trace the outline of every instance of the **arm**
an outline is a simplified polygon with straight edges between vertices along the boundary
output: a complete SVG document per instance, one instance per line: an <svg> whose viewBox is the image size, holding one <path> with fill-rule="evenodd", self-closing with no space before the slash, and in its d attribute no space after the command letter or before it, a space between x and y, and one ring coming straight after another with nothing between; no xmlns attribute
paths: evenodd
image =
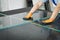
<svg viewBox="0 0 60 40"><path fill-rule="evenodd" d="M26 19L27 17L27 19L31 17L34 12L41 6L42 6L43 3L39 1L40 2L38 2L34 5L30 11L25 17Z"/></svg>
<svg viewBox="0 0 60 40"><path fill-rule="evenodd" d="M55 20L55 19L57 16L60 9L60 3L59 3L54 10L50 18L51 19L53 20L51 21Z"/></svg>
<svg viewBox="0 0 60 40"><path fill-rule="evenodd" d="M29 13L31 13L35 12L38 8L42 6L43 3L39 1L39 2L36 3L32 8Z"/></svg>
<svg viewBox="0 0 60 40"><path fill-rule="evenodd" d="M60 3L58 3L51 16L49 19L41 21L44 23L49 23L53 22L56 18L59 12L60 8Z"/></svg>

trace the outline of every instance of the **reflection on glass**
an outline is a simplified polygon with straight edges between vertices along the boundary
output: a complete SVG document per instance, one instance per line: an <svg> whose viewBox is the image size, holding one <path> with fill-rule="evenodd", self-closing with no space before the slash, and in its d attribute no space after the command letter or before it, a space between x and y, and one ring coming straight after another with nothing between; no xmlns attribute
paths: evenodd
<svg viewBox="0 0 60 40"><path fill-rule="evenodd" d="M0 24L2 24L2 27L1 25L0 29L3 29L13 27L19 26L29 23L31 23L38 27L43 27L48 29L52 29L52 30L60 32L60 26L59 28L60 24L59 26L60 20L59 16L57 19L58 20L55 20L52 24L48 25L35 24L32 22L23 20L23 18L27 13L28 12L24 12L22 13L15 14L13 15L9 15L2 17L0 17ZM44 11L36 11L33 15L33 20L45 19L49 18L50 15L51 17L51 13L50 12L46 12L48 14L47 17L43 17L44 14L45 16L45 12ZM2 21L1 22L1 20L2 20Z"/></svg>

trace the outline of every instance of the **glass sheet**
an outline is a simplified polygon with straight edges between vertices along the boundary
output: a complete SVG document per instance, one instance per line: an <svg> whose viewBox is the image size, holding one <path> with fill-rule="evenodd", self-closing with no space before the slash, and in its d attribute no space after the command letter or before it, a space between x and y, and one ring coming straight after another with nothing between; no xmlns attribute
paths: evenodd
<svg viewBox="0 0 60 40"><path fill-rule="evenodd" d="M60 22L58 21L60 21L59 17L56 21L55 20L53 24L47 25L43 25L34 23L35 19L36 20L40 20L38 19L42 20L40 19L44 20L42 19L48 19L50 15L49 16L49 12L48 11L48 16L44 18L43 16L44 12L42 11L38 11L34 13L33 16L33 21L34 19L33 23L32 21L27 21L23 20L23 18L26 14L27 15L28 12L25 12L12 15L7 15L3 17L0 17L0 23L1 21L0 25L0 29L5 29L15 27L23 25L30 23L37 26L38 27L42 27L46 28L50 30L54 30L55 31L60 32L60 28L59 30L60 26L59 28L60 24L59 26Z"/></svg>

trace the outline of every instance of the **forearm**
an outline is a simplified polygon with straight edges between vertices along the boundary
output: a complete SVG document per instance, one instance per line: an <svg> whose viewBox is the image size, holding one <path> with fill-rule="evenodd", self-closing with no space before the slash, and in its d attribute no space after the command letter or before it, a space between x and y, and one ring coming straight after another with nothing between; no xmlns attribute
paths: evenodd
<svg viewBox="0 0 60 40"><path fill-rule="evenodd" d="M43 3L41 2L39 2L35 4L32 8L29 13L33 13L41 6L42 6Z"/></svg>
<svg viewBox="0 0 60 40"><path fill-rule="evenodd" d="M49 18L52 19L54 20L58 14L58 13L60 9L60 4L58 4L53 12L51 17Z"/></svg>

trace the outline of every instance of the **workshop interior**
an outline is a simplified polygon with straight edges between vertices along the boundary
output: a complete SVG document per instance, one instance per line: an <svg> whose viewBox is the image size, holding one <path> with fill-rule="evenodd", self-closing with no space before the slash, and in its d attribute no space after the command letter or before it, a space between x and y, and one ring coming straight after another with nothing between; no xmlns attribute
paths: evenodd
<svg viewBox="0 0 60 40"><path fill-rule="evenodd" d="M0 0L0 40L60 40L60 12L57 13L59 13L56 18L52 23L46 24L38 23L40 22L36 23L36 21L38 21L45 20L50 18L52 14L54 9L55 9L55 7L60 0L47 0L40 8L36 10L32 16L33 18L33 20L25 20L23 19L28 13L35 4L36 6L36 2L38 2L38 0Z"/></svg>

